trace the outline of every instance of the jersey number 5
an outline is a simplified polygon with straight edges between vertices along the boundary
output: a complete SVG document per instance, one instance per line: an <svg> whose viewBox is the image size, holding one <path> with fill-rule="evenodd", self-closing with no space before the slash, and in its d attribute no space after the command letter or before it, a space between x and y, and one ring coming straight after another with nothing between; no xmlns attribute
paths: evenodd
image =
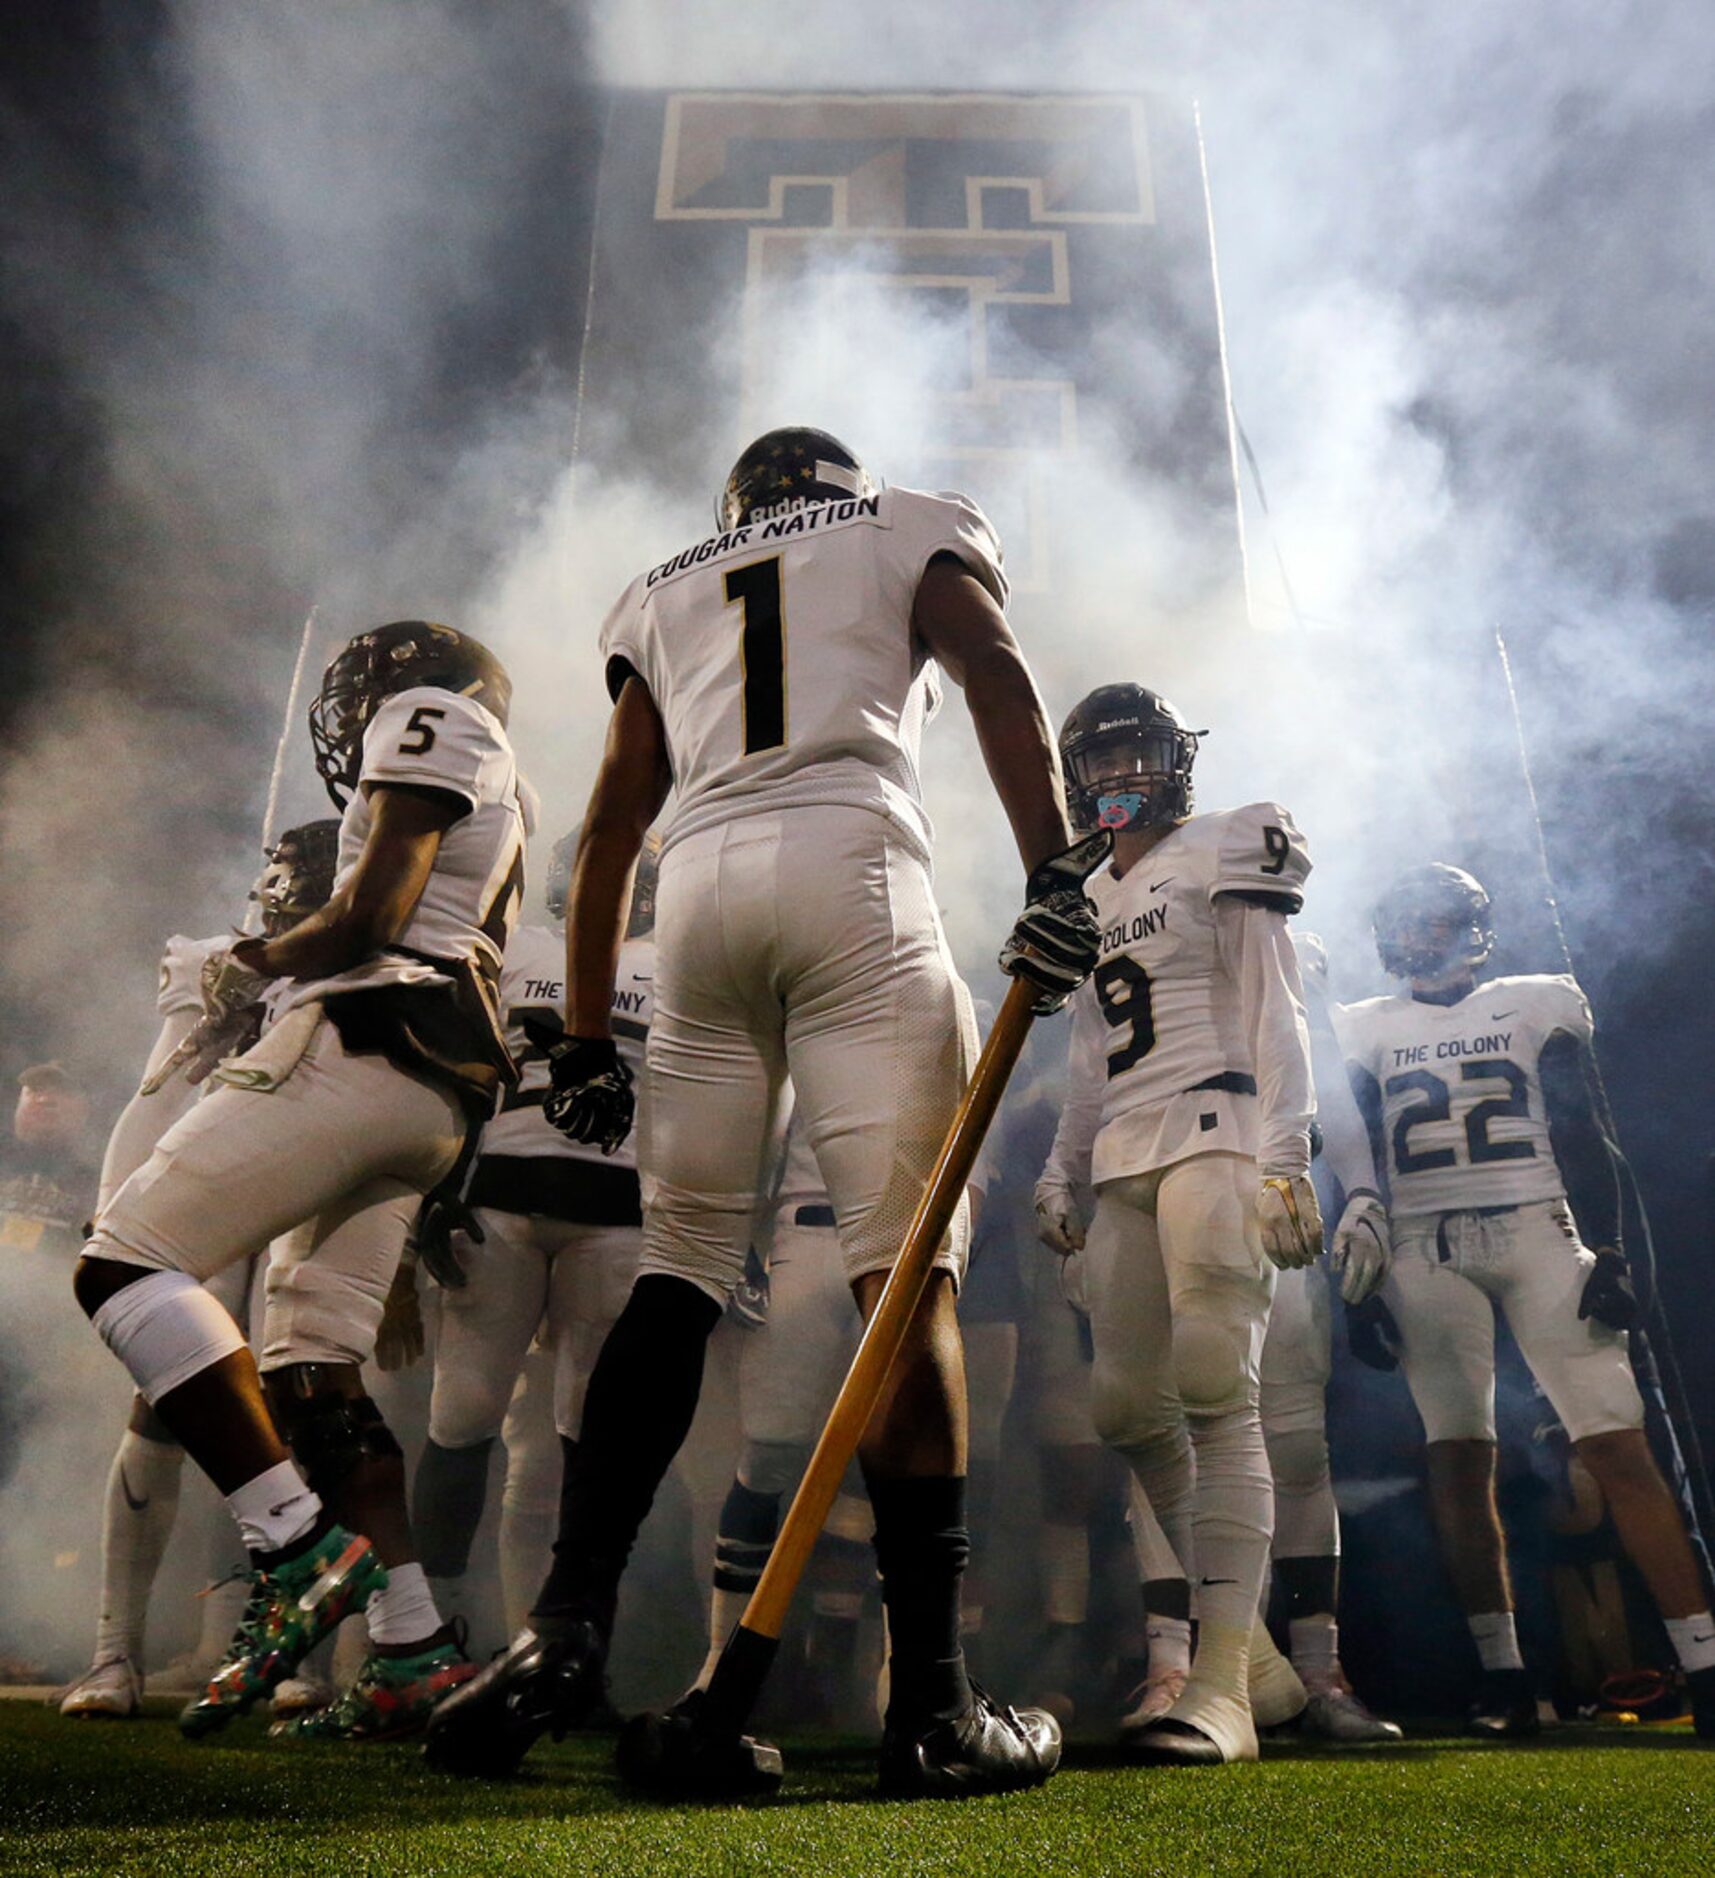
<svg viewBox="0 0 1715 1878"><path fill-rule="evenodd" d="M728 570L723 581L727 605L742 604L743 614L740 659L742 679L741 714L744 754L750 755L786 745L786 693L784 624L780 556Z"/></svg>
<svg viewBox="0 0 1715 1878"><path fill-rule="evenodd" d="M1155 1041L1150 980L1146 971L1132 958L1122 955L1098 967L1093 976L1098 1003L1110 1027L1123 1028L1127 1034L1107 1055L1108 1075L1110 1079L1131 1069L1149 1053Z"/></svg>

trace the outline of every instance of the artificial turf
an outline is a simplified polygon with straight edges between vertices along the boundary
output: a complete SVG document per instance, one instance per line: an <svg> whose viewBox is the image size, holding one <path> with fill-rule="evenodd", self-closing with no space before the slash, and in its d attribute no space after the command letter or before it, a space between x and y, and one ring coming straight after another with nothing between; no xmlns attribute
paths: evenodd
<svg viewBox="0 0 1715 1878"><path fill-rule="evenodd" d="M34 1704L0 1702L0 1872L187 1874L547 1873L679 1875L933 1873L1134 1875L1360 1873L1599 1873L1715 1872L1715 1757L1684 1731L1563 1729L1521 1748L1415 1735L1403 1748L1336 1753L1270 1745L1261 1764L1205 1773L1124 1768L1099 1747L1073 1745L1061 1774L1042 1792L973 1802L903 1805L872 1800L870 1751L864 1743L787 1743L788 1785L768 1805L690 1809L639 1803L611 1775L609 1743L590 1739L537 1748L519 1780L471 1787L429 1774L414 1747L270 1743L261 1720L244 1721L213 1743L184 1744L164 1703L134 1724L71 1723Z"/></svg>

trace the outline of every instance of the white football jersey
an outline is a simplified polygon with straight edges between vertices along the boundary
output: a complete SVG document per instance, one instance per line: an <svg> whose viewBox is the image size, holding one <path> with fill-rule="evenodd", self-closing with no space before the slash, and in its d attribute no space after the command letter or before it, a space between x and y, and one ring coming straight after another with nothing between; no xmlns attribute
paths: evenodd
<svg viewBox="0 0 1715 1878"><path fill-rule="evenodd" d="M360 783L342 817L335 892L349 879L368 840L373 814L362 783L415 785L456 795L468 809L443 835L430 877L407 923L391 947L334 977L294 982L275 1015L315 998L378 985L447 982L426 960L467 961L487 984L497 985L505 948L522 898L527 817L524 793L506 730L486 707L449 689L414 686L383 701L365 731Z"/></svg>
<svg viewBox="0 0 1715 1878"><path fill-rule="evenodd" d="M163 1017L189 1012L203 1013L201 978L203 966L210 957L226 950L236 943L240 935L231 932L196 940L177 933L169 938L160 962L157 1009Z"/></svg>
<svg viewBox="0 0 1715 1878"><path fill-rule="evenodd" d="M1571 976L1527 975L1492 979L1455 1004L1443 1005L1392 994L1337 1010L1336 1026L1347 1061L1376 1083L1380 1101L1383 1157L1392 1213L1403 1216L1523 1204L1562 1197L1565 1188L1551 1145L1539 1072L1541 1048L1558 1031L1588 1042L1593 1029L1589 1005Z"/></svg>
<svg viewBox="0 0 1715 1878"><path fill-rule="evenodd" d="M933 665L910 625L918 584L933 555L955 554L1004 606L1007 591L998 540L983 514L965 498L892 488L865 497L831 501L725 532L688 549L633 581L608 617L600 640L614 697L631 670L644 680L664 723L677 794L664 843L737 815L810 805L862 806L892 818L928 849L931 830L919 796L918 749L922 725L932 711Z"/></svg>
<svg viewBox="0 0 1715 1878"><path fill-rule="evenodd" d="M520 1070L520 1083L505 1094L500 1111L484 1126L481 1155L550 1156L634 1170L638 1127L612 1155L604 1156L598 1146L572 1141L544 1119L543 1102L551 1083L545 1052L525 1034L521 1020L527 1015L558 1030L564 1024L566 942L562 932L542 926L518 927L507 948L500 985L507 1045ZM621 947L613 996L611 1026L617 1049L635 1077L640 1110L645 1096L645 1048L652 1012L654 948L652 937L628 938Z"/></svg>
<svg viewBox="0 0 1715 1878"><path fill-rule="evenodd" d="M1262 802L1235 810L1193 816L1165 838L1120 879L1104 868L1086 884L1102 928L1102 953L1092 977L1075 995L1067 1103L1053 1161L1078 1184L1145 1172L1197 1152L1222 1151L1255 1155L1259 1150L1258 1074L1241 985L1221 955L1215 904L1222 894L1259 899L1285 913L1299 909L1311 863L1305 842L1284 808ZM1308 1060L1299 1067L1304 1093L1293 1099L1311 1111ZM1079 1164L1088 1141L1089 1171Z"/></svg>

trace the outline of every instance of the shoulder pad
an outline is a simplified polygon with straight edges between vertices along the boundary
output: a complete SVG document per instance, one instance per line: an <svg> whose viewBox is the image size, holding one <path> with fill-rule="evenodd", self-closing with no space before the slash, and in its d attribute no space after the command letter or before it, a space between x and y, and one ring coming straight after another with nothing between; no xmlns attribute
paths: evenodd
<svg viewBox="0 0 1715 1878"><path fill-rule="evenodd" d="M1220 814L1217 819L1215 865L1209 892L1211 900L1222 894L1235 894L1294 913L1302 908L1305 882L1312 868L1307 845L1287 811L1277 803L1260 802Z"/></svg>
<svg viewBox="0 0 1715 1878"><path fill-rule="evenodd" d="M927 493L898 487L884 492L884 500L891 497L893 522L907 533L912 555L922 570L937 553L951 553L964 563L1003 607L1009 590L1003 567L1003 554L998 535L981 508L960 492Z"/></svg>
<svg viewBox="0 0 1715 1878"><path fill-rule="evenodd" d="M1563 1030L1588 1043L1593 1034L1593 1017L1586 997L1575 979L1567 974L1522 975L1499 983L1507 985L1509 996L1520 996L1544 1037Z"/></svg>
<svg viewBox="0 0 1715 1878"><path fill-rule="evenodd" d="M495 786L494 763L511 763L510 745L497 718L478 701L439 687L414 687L386 699L365 731L360 781L391 782L439 789L463 798L473 808L482 801L484 784Z"/></svg>

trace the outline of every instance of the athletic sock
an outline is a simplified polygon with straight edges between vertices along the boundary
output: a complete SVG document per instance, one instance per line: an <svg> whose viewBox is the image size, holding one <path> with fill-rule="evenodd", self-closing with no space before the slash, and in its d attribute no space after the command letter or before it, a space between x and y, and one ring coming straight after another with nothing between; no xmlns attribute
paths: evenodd
<svg viewBox="0 0 1715 1878"><path fill-rule="evenodd" d="M95 1649L96 1662L123 1656L142 1666L145 1623L151 1589L174 1525L184 1453L176 1443L149 1439L128 1428L115 1454L106 1488L102 1548L102 1588Z"/></svg>
<svg viewBox="0 0 1715 1878"><path fill-rule="evenodd" d="M723 1313L720 1304L693 1283L667 1274L649 1273L639 1278L604 1344L589 1381L578 1442L569 1443L552 1564L533 1611L532 1624L548 1636L587 1620L610 1636L620 1576L661 1481L689 1430L699 1397L708 1337Z"/></svg>
<svg viewBox="0 0 1715 1878"><path fill-rule="evenodd" d="M1248 1641L1268 1569L1272 1521L1272 1485L1259 1418L1254 1408L1199 1419L1191 1425L1196 1459L1194 1546L1197 1563L1197 1613L1202 1629L1198 1661L1202 1662L1202 1644L1214 1628Z"/></svg>
<svg viewBox="0 0 1715 1878"><path fill-rule="evenodd" d="M1682 1669L1688 1674L1715 1667L1715 1621L1706 1609L1686 1617L1664 1619L1664 1624Z"/></svg>
<svg viewBox="0 0 1715 1878"><path fill-rule="evenodd" d="M1188 1675L1190 1669L1192 1636L1190 1619L1180 1619L1151 1614L1147 1620L1148 1674L1155 1675L1174 1670Z"/></svg>
<svg viewBox="0 0 1715 1878"><path fill-rule="evenodd" d="M1338 1630L1336 1618L1327 1612L1289 1619L1289 1648L1292 1665L1310 1695L1325 1694L1340 1684L1341 1674L1338 1656Z"/></svg>
<svg viewBox="0 0 1715 1878"><path fill-rule="evenodd" d="M1519 1647L1514 1613L1510 1611L1467 1615L1467 1621L1484 1671L1522 1670L1524 1666Z"/></svg>
<svg viewBox="0 0 1715 1878"><path fill-rule="evenodd" d="M1044 1615L1049 1624L1082 1625L1087 1618L1091 1577L1089 1535L1085 1525L1048 1520L1043 1523L1039 1537L1039 1555Z"/></svg>
<svg viewBox="0 0 1715 1878"><path fill-rule="evenodd" d="M759 1492L735 1477L720 1513L710 1607L708 1654L694 1686L706 1688L731 1632L741 1618L771 1552L778 1529L781 1494Z"/></svg>
<svg viewBox="0 0 1715 1878"><path fill-rule="evenodd" d="M468 1570L472 1542L482 1519L487 1493L492 1437L462 1448L446 1448L430 1438L425 1445L415 1473L411 1497L411 1527L425 1572L432 1577L457 1578Z"/></svg>
<svg viewBox="0 0 1715 1878"><path fill-rule="evenodd" d="M969 1555L969 1536L965 1521L965 1480L960 1475L898 1479L870 1479L869 1492L875 1519L875 1551L881 1575L890 1636L889 1722L899 1716L905 1725L957 1717L970 1705L971 1695L960 1642L960 1583Z"/></svg>
<svg viewBox="0 0 1715 1878"><path fill-rule="evenodd" d="M322 1502L304 1481L290 1459L277 1463L224 1497L238 1525L246 1548L254 1555L289 1554L296 1544L314 1531L322 1514ZM269 1562L283 1562L270 1556Z"/></svg>
<svg viewBox="0 0 1715 1878"><path fill-rule="evenodd" d="M364 1611L370 1642L377 1647L426 1642L440 1630L442 1621L421 1563L413 1562L389 1567L386 1587L372 1594Z"/></svg>

